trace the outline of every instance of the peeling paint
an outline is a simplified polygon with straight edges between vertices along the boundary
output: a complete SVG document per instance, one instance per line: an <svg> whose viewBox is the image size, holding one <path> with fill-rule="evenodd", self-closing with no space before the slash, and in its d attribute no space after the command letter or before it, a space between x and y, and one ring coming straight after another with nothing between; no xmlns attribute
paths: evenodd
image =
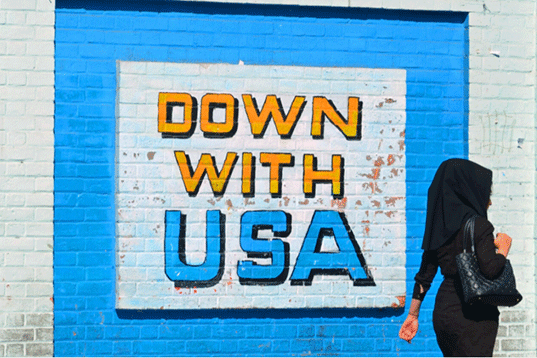
<svg viewBox="0 0 537 358"><path fill-rule="evenodd" d="M148 160L153 160L156 153L157 152L151 151L147 153L147 156Z"/></svg>
<svg viewBox="0 0 537 358"><path fill-rule="evenodd" d="M395 298L397 299L399 303L398 304L394 302L392 305L393 308L401 308L405 307L406 300L406 296L396 296Z"/></svg>
<svg viewBox="0 0 537 358"><path fill-rule="evenodd" d="M390 197L385 199L385 202L387 206L395 206L397 200L402 200L405 198L403 197Z"/></svg>
<svg viewBox="0 0 537 358"><path fill-rule="evenodd" d="M344 209L346 207L347 203L347 197L344 197L344 198L340 200L341 199L333 199L331 202L331 207L337 206L339 210L340 209Z"/></svg>
<svg viewBox="0 0 537 358"><path fill-rule="evenodd" d="M374 164L375 166L379 167L385 164L385 163L382 157L378 157Z"/></svg>
<svg viewBox="0 0 537 358"><path fill-rule="evenodd" d="M380 172L380 168L375 168L370 170L373 172L370 174L360 174L360 176L365 177L369 179L375 180L379 178Z"/></svg>
<svg viewBox="0 0 537 358"><path fill-rule="evenodd" d="M370 189L372 194L377 193L382 193L382 190L378 187L377 183L373 182L368 182L370 183L363 183L362 186L365 190Z"/></svg>

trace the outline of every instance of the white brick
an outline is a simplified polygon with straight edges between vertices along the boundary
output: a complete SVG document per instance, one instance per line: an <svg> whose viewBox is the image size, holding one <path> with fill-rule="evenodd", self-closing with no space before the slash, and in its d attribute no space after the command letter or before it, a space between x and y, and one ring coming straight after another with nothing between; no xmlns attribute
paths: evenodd
<svg viewBox="0 0 537 358"><path fill-rule="evenodd" d="M44 191L49 191L53 190L54 186L54 182L52 178L50 177L37 177L39 178L35 178L35 186L34 184L35 191L41 192Z"/></svg>
<svg viewBox="0 0 537 358"><path fill-rule="evenodd" d="M0 0L0 23L4 24L0 32L0 85L4 85L4 91L0 90L0 156L5 162L0 171L0 205L9 207L0 209L0 250L1 263L0 272L5 284L0 289L2 296L8 295L19 296L0 300L0 322L3 327L7 312L17 312L21 320L19 325L23 325L25 312L31 312L47 310L51 317L52 311L50 297L44 297L49 303L38 304L35 297L50 296L52 291L52 231L53 143L52 122L54 91L53 83L54 15L54 1L26 0ZM52 335L41 335L42 346L11 342L24 338L13 331L0 340L7 343L6 354L11 355L52 355ZM33 321L37 326L43 325L51 331L51 321ZM37 247L36 242L42 243L47 252L33 252ZM33 162L40 158L46 158L49 164ZM39 119L36 126L36 116L49 115L48 119ZM40 12L32 12L37 7L47 10ZM32 329L30 339L34 339L36 331ZM35 187L39 194L30 194ZM33 133L37 129L48 133ZM42 266L39 270L34 270L35 265ZM26 235L36 235L35 240ZM44 176L36 179L28 176ZM48 239L42 240L44 235L48 235Z"/></svg>
<svg viewBox="0 0 537 358"><path fill-rule="evenodd" d="M5 121L9 123L11 121L15 121L19 119L15 117L21 117L25 115L26 113L26 103L24 102L16 102L14 101L9 104L4 112L6 116L7 117Z"/></svg>
<svg viewBox="0 0 537 358"><path fill-rule="evenodd" d="M45 71L54 71L54 58L51 56L46 56L44 57L40 56L35 58L35 66L34 70L38 72Z"/></svg>
<svg viewBox="0 0 537 358"><path fill-rule="evenodd" d="M30 86L41 87L45 86L53 86L54 84L54 74L49 72L35 72L30 76L29 76L27 80L27 84ZM50 92L50 87L49 87L47 92ZM43 98L38 98L41 99L45 99Z"/></svg>
<svg viewBox="0 0 537 358"><path fill-rule="evenodd" d="M29 25L35 25L54 26L55 20L55 16L54 12L50 11L40 11L38 12L27 12L26 15L26 24Z"/></svg>
<svg viewBox="0 0 537 358"><path fill-rule="evenodd" d="M6 235L8 236L12 236L20 238L21 237L25 236L26 228L24 223L7 223L6 226Z"/></svg>
<svg viewBox="0 0 537 358"><path fill-rule="evenodd" d="M32 311L35 306L33 299L25 298L21 298L13 299L9 297L0 297L0 312L24 312L30 310Z"/></svg>
<svg viewBox="0 0 537 358"><path fill-rule="evenodd" d="M27 286L26 296L37 297L51 297L53 293L53 288L52 284L48 283L39 283L33 282L32 284L28 285Z"/></svg>
<svg viewBox="0 0 537 358"><path fill-rule="evenodd" d="M0 92L0 99L7 100L21 101L24 100L32 100L34 97L35 90L20 86L10 86L9 91L4 91ZM3 61L11 68L19 63L22 68L26 70L32 68L35 62L33 58L22 57L12 56L3 57Z"/></svg>
<svg viewBox="0 0 537 358"><path fill-rule="evenodd" d="M25 168L26 170L26 175L31 176L52 176L53 172L53 166L49 163L44 162L40 162L38 163L28 163Z"/></svg>
<svg viewBox="0 0 537 358"><path fill-rule="evenodd" d="M25 56L27 47L26 45L26 41L9 41L7 45L6 50L6 54L9 56Z"/></svg>
<svg viewBox="0 0 537 358"><path fill-rule="evenodd" d="M32 282L34 279L35 272L33 268L23 267L0 267L0 277L5 277L3 278L9 277L11 282Z"/></svg>
<svg viewBox="0 0 537 358"><path fill-rule="evenodd" d="M25 176L26 172L26 168L24 164L20 162L10 162L5 165L6 169L6 174L10 176ZM19 145L23 145L26 143L25 136L20 137L19 135ZM10 138L10 144L13 145L18 145L14 142L13 138Z"/></svg>
<svg viewBox="0 0 537 358"><path fill-rule="evenodd" d="M3 0L2 3L2 7L3 9L16 10L35 10L36 8L36 1L34 0Z"/></svg>
<svg viewBox="0 0 537 358"><path fill-rule="evenodd" d="M33 42L26 42L26 53L29 55L46 55L53 56L54 54L54 48L53 44L50 43L50 41L35 41Z"/></svg>
<svg viewBox="0 0 537 358"><path fill-rule="evenodd" d="M54 27L50 26L42 26L44 27L40 27L40 29L36 34L34 38L35 40L42 41L49 41L49 42L54 39ZM41 57L44 58L44 56Z"/></svg>
<svg viewBox="0 0 537 358"><path fill-rule="evenodd" d="M35 31L33 27L24 26L20 26L8 24L9 25L3 25L3 30L0 34L0 39L9 39L10 41L17 40L26 40L33 39L35 35Z"/></svg>
<svg viewBox="0 0 537 358"><path fill-rule="evenodd" d="M32 236L37 237L45 235L53 235L53 227L52 223L29 223L26 227L26 235L28 236Z"/></svg>
<svg viewBox="0 0 537 358"><path fill-rule="evenodd" d="M26 11L7 11L7 23L10 24L20 25L26 23Z"/></svg>
<svg viewBox="0 0 537 358"><path fill-rule="evenodd" d="M49 263L48 267L39 267L36 271L35 281L38 282L45 282L51 285L52 285L53 274L52 265L50 264Z"/></svg>
<svg viewBox="0 0 537 358"><path fill-rule="evenodd" d="M472 36L473 27L486 27L490 25L491 18L488 16L484 16L483 14L477 13L471 13L469 16L469 21L470 33Z"/></svg>
<svg viewBox="0 0 537 358"><path fill-rule="evenodd" d="M7 84L10 86L24 86L27 82L27 77L26 73L22 72L9 72L11 73L7 73Z"/></svg>
<svg viewBox="0 0 537 358"><path fill-rule="evenodd" d="M39 237L35 237L37 238L33 238L34 244L34 250L37 252L51 252L53 247L53 239L49 237L47 238ZM45 210L48 210L50 214L53 214L52 208L51 208ZM37 212L41 209L36 209ZM44 221L51 221L49 220L41 220Z"/></svg>
<svg viewBox="0 0 537 358"><path fill-rule="evenodd" d="M24 266L24 253L22 252L9 252L5 254L5 258L4 260L5 266L20 266L20 267Z"/></svg>
<svg viewBox="0 0 537 358"><path fill-rule="evenodd" d="M5 291L5 295L16 299L20 297L25 297L26 295L26 284L24 283L15 283L11 282L10 284L6 284Z"/></svg>
<svg viewBox="0 0 537 358"><path fill-rule="evenodd" d="M24 255L24 261L25 265L30 266L46 266L51 264L52 262L52 252L30 252L25 254Z"/></svg>
<svg viewBox="0 0 537 358"><path fill-rule="evenodd" d="M49 1L37 1L36 9L38 12L42 12L53 13L54 15L55 4L55 0L51 0Z"/></svg>

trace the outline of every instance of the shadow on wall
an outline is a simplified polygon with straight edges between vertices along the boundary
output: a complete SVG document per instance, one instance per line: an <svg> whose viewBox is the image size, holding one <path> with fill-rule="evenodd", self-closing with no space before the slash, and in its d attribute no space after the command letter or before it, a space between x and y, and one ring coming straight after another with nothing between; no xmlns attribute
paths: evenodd
<svg viewBox="0 0 537 358"><path fill-rule="evenodd" d="M213 309L193 310L116 310L119 319L208 319L212 318L227 319L244 319L253 318L257 319L268 318L268 319L295 318L382 318L400 316L404 313L404 307L396 308L362 308L358 309L338 308L308 309L226 309L215 310Z"/></svg>
<svg viewBox="0 0 537 358"><path fill-rule="evenodd" d="M220 15L261 15L265 16L323 18L349 18L361 20L393 20L400 21L401 19L412 20L419 22L447 22L464 24L468 13L460 12L401 10L375 9L371 8L347 8L343 11L338 7L331 8L315 6L277 5L269 5L239 4L241 5L211 2L204 2L202 6L198 3L193 3L189 1L153 1L149 2L140 0L120 1L111 1L105 0L88 2L87 0L56 0L56 9L77 9L113 11L117 10L124 11L157 12L174 12L178 11L197 14Z"/></svg>

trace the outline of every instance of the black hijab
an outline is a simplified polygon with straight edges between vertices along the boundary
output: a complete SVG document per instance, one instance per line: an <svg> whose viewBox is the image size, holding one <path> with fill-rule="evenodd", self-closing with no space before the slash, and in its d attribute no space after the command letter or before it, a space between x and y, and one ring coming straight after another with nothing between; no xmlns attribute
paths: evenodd
<svg viewBox="0 0 537 358"><path fill-rule="evenodd" d="M487 209L490 198L492 183L492 171L468 160L462 159L450 159L443 162L438 169L429 188L425 232L423 240L422 249L427 250L436 250L447 242L452 236L456 234L466 220L473 215L477 215L487 218Z"/></svg>

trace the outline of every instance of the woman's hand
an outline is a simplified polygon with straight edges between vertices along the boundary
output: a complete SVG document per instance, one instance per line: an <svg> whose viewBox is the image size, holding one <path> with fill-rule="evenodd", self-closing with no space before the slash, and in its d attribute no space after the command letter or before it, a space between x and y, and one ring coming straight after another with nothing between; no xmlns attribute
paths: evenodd
<svg viewBox="0 0 537 358"><path fill-rule="evenodd" d="M502 233L498 233L495 240L494 239L494 244L498 249L498 253L504 255L506 258L510 249L512 241L512 238L507 235L508 234Z"/></svg>
<svg viewBox="0 0 537 358"><path fill-rule="evenodd" d="M411 315L409 314L403 324L400 330L399 335L400 338L410 343L417 333L419 325L417 316Z"/></svg>

